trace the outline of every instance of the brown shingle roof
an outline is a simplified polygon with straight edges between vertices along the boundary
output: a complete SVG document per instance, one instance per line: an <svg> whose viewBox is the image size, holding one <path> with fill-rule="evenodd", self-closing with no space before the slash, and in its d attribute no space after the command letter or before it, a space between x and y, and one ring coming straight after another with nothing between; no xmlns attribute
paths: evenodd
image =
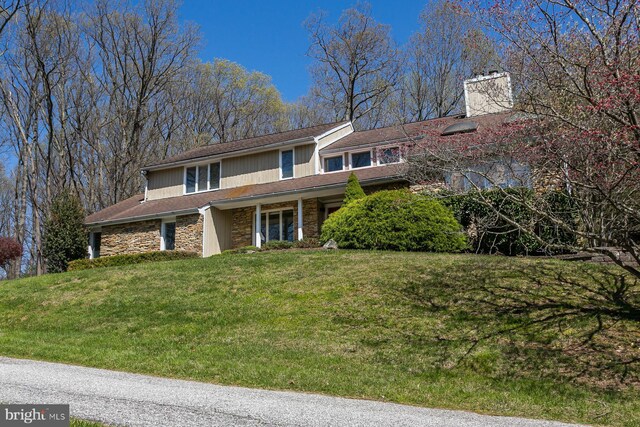
<svg viewBox="0 0 640 427"><path fill-rule="evenodd" d="M153 200L142 203L144 195L140 194L88 216L85 222L89 225L98 225L102 223L136 221L161 216L193 212L206 205L236 200L250 199L254 197L277 195L300 192L340 185L345 185L351 171L345 171L304 177L262 184L258 184L163 199ZM354 170L363 186L376 181L401 179L401 165L388 165Z"/></svg>
<svg viewBox="0 0 640 427"><path fill-rule="evenodd" d="M168 158L154 164L146 166L145 168L151 168L163 165L213 156L226 154L284 143L291 141L316 137L347 122L342 122L330 123L311 127L266 135L223 143L219 143L198 147Z"/></svg>
<svg viewBox="0 0 640 427"><path fill-rule="evenodd" d="M367 146L383 145L387 143L398 142L408 140L418 140L424 136L427 130L437 129L442 131L449 126L458 123L472 121L478 124L477 132L481 132L486 129L494 128L504 123L513 113L507 113L493 114L468 118L467 117L455 116L429 120L401 125L364 131L354 132L326 147L319 152L322 154L343 151L358 147L363 148Z"/></svg>
<svg viewBox="0 0 640 427"><path fill-rule="evenodd" d="M211 197L211 193L200 193L196 194L180 196L169 198L148 201L143 203L144 198L144 194L139 194L88 216L85 220L85 224L92 224L130 219L141 220L147 217L155 217L161 214L166 215L170 215L174 213L182 213L195 212L200 207L206 205Z"/></svg>

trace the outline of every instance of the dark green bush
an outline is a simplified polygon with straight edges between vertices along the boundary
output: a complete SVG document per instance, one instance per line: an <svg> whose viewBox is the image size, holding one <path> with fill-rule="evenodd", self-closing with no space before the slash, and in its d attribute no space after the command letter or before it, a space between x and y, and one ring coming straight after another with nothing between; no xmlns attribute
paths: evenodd
<svg viewBox="0 0 640 427"><path fill-rule="evenodd" d="M459 195L446 195L441 199L444 204L452 209L456 218L467 232L472 249L476 252L485 253L498 253L506 255L538 255L559 252L548 250L548 244L573 244L576 237L534 214L522 201L534 206L538 206L540 210L552 212L557 216L571 222L573 215L569 198L562 192L554 191L541 195L537 195L529 188L509 188L504 190L496 189L484 190L480 193L473 191ZM523 226L524 229L532 232L523 231L499 216L496 210L509 219ZM543 239L545 243L538 241L536 235ZM509 195L514 196L515 200L510 199Z"/></svg>
<svg viewBox="0 0 640 427"><path fill-rule="evenodd" d="M87 235L84 225L85 212L78 197L65 190L54 198L44 225L43 244L43 254L46 260L47 271L53 273L67 271L69 261L81 259L87 257Z"/></svg>
<svg viewBox="0 0 640 427"><path fill-rule="evenodd" d="M293 247L293 242L276 240L272 240L263 244L261 248L263 250L278 250L289 249Z"/></svg>
<svg viewBox="0 0 640 427"><path fill-rule="evenodd" d="M68 266L68 271L76 271L104 267L110 267L152 262L178 260L184 259L199 258L200 254L192 252L180 251L156 251L137 254L108 256L94 259L83 259L70 262Z"/></svg>
<svg viewBox="0 0 640 427"><path fill-rule="evenodd" d="M354 201L344 206L328 218L323 225L321 241L335 240L340 248L412 251L458 252L467 248L465 236L450 210L434 199L426 196L413 194L406 190L394 190L392 191L381 191Z"/></svg>
<svg viewBox="0 0 640 427"><path fill-rule="evenodd" d="M365 197L365 193L360 184L358 179L356 175L352 172L349 177L345 189L345 194L343 202L345 205L355 200Z"/></svg>

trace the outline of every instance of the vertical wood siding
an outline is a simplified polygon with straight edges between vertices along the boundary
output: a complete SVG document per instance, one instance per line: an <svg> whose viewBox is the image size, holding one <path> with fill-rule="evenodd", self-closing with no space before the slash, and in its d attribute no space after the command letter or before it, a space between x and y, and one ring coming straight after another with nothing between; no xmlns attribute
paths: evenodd
<svg viewBox="0 0 640 427"><path fill-rule="evenodd" d="M149 172L148 177L148 200L152 200L171 197L179 196L183 194L183 168L180 167L169 169Z"/></svg>
<svg viewBox="0 0 640 427"><path fill-rule="evenodd" d="M311 175L315 174L315 144L309 144L307 145L299 146L295 148L295 162L294 177L297 178Z"/></svg>
<svg viewBox="0 0 640 427"><path fill-rule="evenodd" d="M230 188L253 184L271 182L279 180L279 150L272 151L222 160L222 168L221 189Z"/></svg>

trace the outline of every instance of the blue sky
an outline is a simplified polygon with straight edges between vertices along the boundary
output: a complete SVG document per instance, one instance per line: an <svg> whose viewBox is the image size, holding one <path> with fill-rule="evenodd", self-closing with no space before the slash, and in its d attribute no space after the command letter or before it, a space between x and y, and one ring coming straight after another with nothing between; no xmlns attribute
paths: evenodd
<svg viewBox="0 0 640 427"><path fill-rule="evenodd" d="M194 22L200 26L203 37L203 44L200 57L205 61L221 58L232 60L251 70L261 71L271 76L276 87L280 90L285 101L293 101L306 93L310 85L308 67L312 60L305 55L309 44L308 36L302 24L310 13L322 10L329 12L328 18L332 23L336 21L343 10L354 5L355 1L341 1L335 0L325 1L313 0L309 1L209 0L185 0L181 8L181 19ZM393 38L400 43L405 43L409 37L418 27L418 17L425 5L426 0L401 0L393 1L370 1L374 18L379 22L391 25Z"/></svg>

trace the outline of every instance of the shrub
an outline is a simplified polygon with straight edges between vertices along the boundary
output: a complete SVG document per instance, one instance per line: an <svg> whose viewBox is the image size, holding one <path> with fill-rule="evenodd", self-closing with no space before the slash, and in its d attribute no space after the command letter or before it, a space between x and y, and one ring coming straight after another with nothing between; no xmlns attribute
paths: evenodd
<svg viewBox="0 0 640 427"><path fill-rule="evenodd" d="M73 260L81 259L87 256L87 235L83 224L85 213L78 197L65 190L55 197L44 225L43 248L43 253L47 263L48 272L62 272L67 270L68 263Z"/></svg>
<svg viewBox="0 0 640 427"><path fill-rule="evenodd" d="M305 239L294 241L293 243L293 247L296 248L302 249L309 248L318 248L322 246L322 244L319 239L315 238L303 238Z"/></svg>
<svg viewBox="0 0 640 427"><path fill-rule="evenodd" d="M23 249L19 242L15 239L7 237L0 237L0 268L7 270L9 263L14 260L22 256Z"/></svg>
<svg viewBox="0 0 640 427"><path fill-rule="evenodd" d="M87 259L75 260L68 263L68 271L76 271L104 267L109 267L120 266L152 262L177 260L199 258L200 254L192 252L180 251L155 251L137 254L121 255L110 256L92 259Z"/></svg>
<svg viewBox="0 0 640 427"><path fill-rule="evenodd" d="M321 241L325 242L331 239L335 240L340 248L413 251L456 252L466 249L466 239L451 211L433 198L411 193L407 190L394 190L392 191L381 191L354 201L340 209L329 217L323 225Z"/></svg>
<svg viewBox="0 0 640 427"><path fill-rule="evenodd" d="M500 253L506 255L523 255L544 254L549 252L543 243L536 239L536 235L548 243L559 244L571 244L576 240L574 236L539 218L529 209L520 202L509 199L508 194L515 195L518 200L524 200L533 205L538 205L541 210L549 210L555 212L561 212L569 218L573 215L571 211L570 198L563 196L562 192L554 191L541 195L536 195L530 188L509 188L504 190L492 189L484 190L479 193L474 191L459 195L446 195L441 202L452 209L456 218L467 232L473 251L484 253ZM534 230L535 234L521 230L500 217L494 209L529 230Z"/></svg>
<svg viewBox="0 0 640 427"><path fill-rule="evenodd" d="M289 249L293 247L293 242L276 240L272 240L263 244L261 249L264 250L278 250Z"/></svg>
<svg viewBox="0 0 640 427"><path fill-rule="evenodd" d="M345 189L345 196L343 202L345 205L355 200L361 199L366 196L362 188L356 175L352 172L349 177Z"/></svg>
<svg viewBox="0 0 640 427"><path fill-rule="evenodd" d="M255 246L246 246L234 249L229 249L222 252L222 254L242 254L256 252L261 251L261 249Z"/></svg>

